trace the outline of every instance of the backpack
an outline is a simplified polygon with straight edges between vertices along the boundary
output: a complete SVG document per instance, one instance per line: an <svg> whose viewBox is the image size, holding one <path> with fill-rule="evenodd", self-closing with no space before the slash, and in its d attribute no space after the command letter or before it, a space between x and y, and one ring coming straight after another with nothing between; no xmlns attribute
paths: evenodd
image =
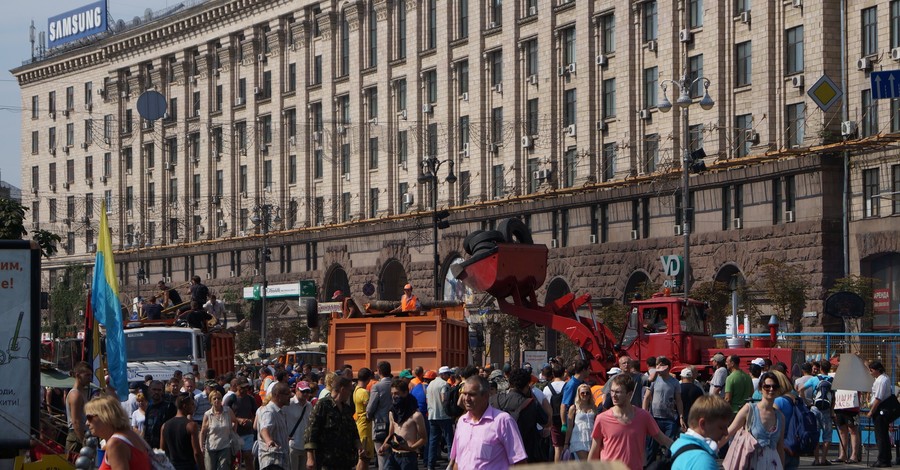
<svg viewBox="0 0 900 470"><path fill-rule="evenodd" d="M551 409L552 413L552 425L557 427L561 427L562 423L560 412L562 401L563 395L562 391L558 392L556 391L551 382L548 386L551 395L550 402Z"/></svg>
<svg viewBox="0 0 900 470"><path fill-rule="evenodd" d="M654 462L647 466L646 470L670 470L679 456L687 451L703 449L703 447L697 444L691 443L683 446L671 456L661 457L657 458Z"/></svg>
<svg viewBox="0 0 900 470"><path fill-rule="evenodd" d="M793 455L811 455L818 443L819 435L817 420L802 398L797 397L793 401L793 412L790 420L786 423L786 427L784 435L784 446L786 451Z"/></svg>
<svg viewBox="0 0 900 470"><path fill-rule="evenodd" d="M831 410L834 399L834 394L832 387L833 378L829 376L821 375L819 377L819 381L814 389L813 400L813 405L819 410L824 412Z"/></svg>
<svg viewBox="0 0 900 470"><path fill-rule="evenodd" d="M464 414L465 410L458 405L459 398L459 394L462 384L460 384L449 388L447 393L446 400L444 404L444 409L447 415L453 418L461 417Z"/></svg>

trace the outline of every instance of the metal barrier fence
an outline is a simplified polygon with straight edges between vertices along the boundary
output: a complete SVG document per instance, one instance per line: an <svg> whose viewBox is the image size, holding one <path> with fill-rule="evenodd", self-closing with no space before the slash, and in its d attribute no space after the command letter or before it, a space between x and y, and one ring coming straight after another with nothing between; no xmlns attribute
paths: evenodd
<svg viewBox="0 0 900 470"><path fill-rule="evenodd" d="M827 360L838 356L842 353L855 353L864 361L878 360L883 363L892 383L896 383L897 371L900 364L900 333L779 333L777 347L801 350L808 361L817 360ZM769 333L756 333L739 335L749 341L754 338L769 338ZM731 335L715 335L720 347L725 347L725 341Z"/></svg>

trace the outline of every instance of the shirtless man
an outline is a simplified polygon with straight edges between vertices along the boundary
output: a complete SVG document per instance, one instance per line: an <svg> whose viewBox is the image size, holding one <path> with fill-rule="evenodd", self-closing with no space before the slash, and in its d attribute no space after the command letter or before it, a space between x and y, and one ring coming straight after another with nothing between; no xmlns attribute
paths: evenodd
<svg viewBox="0 0 900 470"><path fill-rule="evenodd" d="M424 417L418 410L418 404L415 398L409 394L408 381L399 378L393 380L391 384L391 393L394 403L389 413L390 424L387 439L378 449L379 455L385 455L389 449L393 449L388 455L385 470L398 470L417 469L418 450L424 446L427 442Z"/></svg>
<svg viewBox="0 0 900 470"><path fill-rule="evenodd" d="M66 439L65 446L68 455L77 455L80 451L84 443L86 426L85 405L90 398L89 393L89 386L92 380L93 371L90 365L86 362L78 362L74 367L75 385L67 395L66 400L66 412L68 423L68 431Z"/></svg>

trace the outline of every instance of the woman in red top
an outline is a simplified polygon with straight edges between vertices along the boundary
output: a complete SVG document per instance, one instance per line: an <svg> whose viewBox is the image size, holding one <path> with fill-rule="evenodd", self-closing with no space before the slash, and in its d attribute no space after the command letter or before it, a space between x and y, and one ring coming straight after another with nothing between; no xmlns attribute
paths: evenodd
<svg viewBox="0 0 900 470"><path fill-rule="evenodd" d="M85 415L89 429L93 435L107 441L103 460L100 466L100 470L122 469L129 470L150 470L149 445L131 428L130 421L119 401L111 396L100 396L89 401L85 407Z"/></svg>

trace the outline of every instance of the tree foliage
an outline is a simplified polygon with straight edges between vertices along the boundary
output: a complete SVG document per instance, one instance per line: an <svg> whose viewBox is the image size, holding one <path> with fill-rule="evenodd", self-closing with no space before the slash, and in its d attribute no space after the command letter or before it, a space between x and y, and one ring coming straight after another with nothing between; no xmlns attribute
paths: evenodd
<svg viewBox="0 0 900 470"><path fill-rule="evenodd" d="M835 284L827 293L832 294L839 292L851 292L860 296L865 303L865 310L862 318L853 320L851 324L858 328L862 325L871 327L871 323L874 317L874 290L882 285L881 279L867 277L856 275L849 276L835 280Z"/></svg>
<svg viewBox="0 0 900 470"><path fill-rule="evenodd" d="M70 264L64 268L60 281L56 282L49 294L49 307L52 314L51 331L60 332L67 330L78 329L78 325L84 320L76 313L86 308L87 292L85 287L90 271L88 265Z"/></svg>
<svg viewBox="0 0 900 470"><path fill-rule="evenodd" d="M9 240L19 240L28 234L24 224L25 215L28 208L24 207L21 203L12 199L4 198L0 198L0 239ZM62 240L59 236L43 229L32 231L32 238L39 244L42 256L48 258L56 254L57 250L56 244Z"/></svg>
<svg viewBox="0 0 900 470"><path fill-rule="evenodd" d="M707 303L709 307L706 312L711 331L714 333L725 332L726 319L731 313L731 293L729 287L726 283L715 281L705 281L694 284L691 290L690 297L696 300Z"/></svg>
<svg viewBox="0 0 900 470"><path fill-rule="evenodd" d="M236 334L235 339L235 347L236 351L243 354L247 354L260 348L260 340L259 331L251 329L247 329Z"/></svg>
<svg viewBox="0 0 900 470"><path fill-rule="evenodd" d="M755 269L751 277L753 281L742 287L739 291L744 302L745 310L750 313L753 322L760 326L766 325L768 320L761 307L767 305L771 306L781 321L787 320L789 324L785 331L799 332L801 326L802 314L807 302L806 293L811 289L811 285L798 266L789 264L782 260L765 259Z"/></svg>

